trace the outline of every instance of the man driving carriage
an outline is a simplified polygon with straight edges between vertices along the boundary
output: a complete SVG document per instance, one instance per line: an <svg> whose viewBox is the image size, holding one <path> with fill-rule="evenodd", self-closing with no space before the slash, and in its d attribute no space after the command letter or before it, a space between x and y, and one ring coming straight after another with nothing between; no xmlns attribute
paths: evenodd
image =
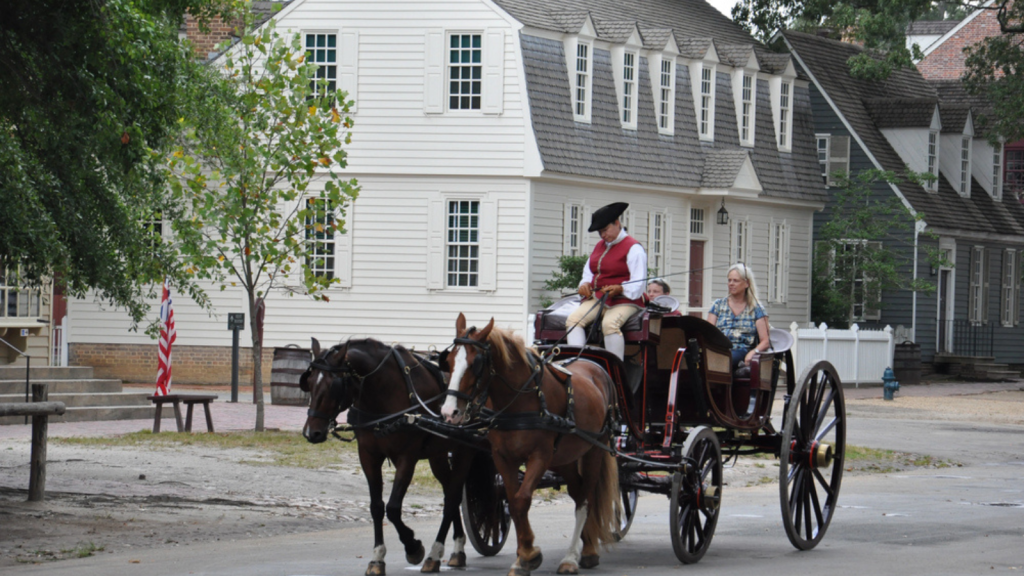
<svg viewBox="0 0 1024 576"><path fill-rule="evenodd" d="M620 359L624 359L625 341L621 328L633 315L642 310L646 303L645 280L647 273L647 256L639 242L628 234L621 224L620 217L628 207L628 203L616 202L594 211L588 232L598 232L601 238L584 267L583 275L577 291L585 300L568 318L566 324L570 329L567 335L567 343L576 346L584 346L587 340L586 328L592 324L597 316L603 313L601 328L604 335L605 348ZM602 303L601 294L606 296Z"/></svg>

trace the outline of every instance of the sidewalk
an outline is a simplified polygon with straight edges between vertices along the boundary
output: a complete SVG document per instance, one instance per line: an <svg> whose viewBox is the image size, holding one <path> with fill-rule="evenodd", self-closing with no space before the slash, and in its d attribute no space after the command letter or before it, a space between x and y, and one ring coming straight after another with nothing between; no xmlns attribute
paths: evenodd
<svg viewBox="0 0 1024 576"><path fill-rule="evenodd" d="M1024 390L1024 379L1011 382L939 382L901 386L896 397L923 397L956 396L988 393L991 392ZM883 389L881 385L867 385L856 388L852 386L844 385L843 388L845 399L864 399L883 398Z"/></svg>
<svg viewBox="0 0 1024 576"><path fill-rule="evenodd" d="M252 393L239 391L239 403L231 403L230 387L183 387L174 387L174 392L216 394L219 398L210 404L214 428L218 432L254 430L256 418L256 407L252 402ZM152 430L153 419L139 420L88 421L63 423L59 422L49 423L47 434L51 437L80 436L84 437L107 436ZM269 387L265 391L264 428L300 432L306 420L307 406L293 406L271 405ZM17 438L31 439L31 425L0 425L0 439ZM205 417L201 405L193 412L193 432L206 432ZM175 431L176 427L173 417L165 417L162 422L162 431ZM183 422L185 417L185 406L181 406ZM127 391L136 387L126 386Z"/></svg>

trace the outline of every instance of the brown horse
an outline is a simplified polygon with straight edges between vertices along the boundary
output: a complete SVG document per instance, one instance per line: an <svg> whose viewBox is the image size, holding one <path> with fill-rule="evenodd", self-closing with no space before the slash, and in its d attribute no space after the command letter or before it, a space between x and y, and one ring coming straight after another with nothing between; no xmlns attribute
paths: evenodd
<svg viewBox="0 0 1024 576"><path fill-rule="evenodd" d="M576 523L569 550L559 565L558 574L577 574L579 567L590 568L599 565L599 545L613 542L621 510L616 459L598 445L608 446L615 403L614 384L606 372L592 362L578 361L568 366L571 378L559 377L509 333L494 327L494 319L483 330L467 329L464 315L460 314L456 323L457 337L447 360L452 373L449 386L449 396L441 410L447 422L461 424L473 417L483 404L497 413L488 434L495 466L503 478L518 539L517 558L508 576L527 576L542 563L541 549L534 546L534 536L527 517L533 493L546 470L552 470L560 474L576 504ZM548 414L557 416L543 420L538 416L546 405ZM564 425L570 419L577 432L571 432ZM519 469L524 463L526 472L520 482ZM558 421L559 416L562 428L547 425ZM578 547L582 536L582 557Z"/></svg>
<svg viewBox="0 0 1024 576"><path fill-rule="evenodd" d="M300 381L300 387L311 394L310 407L302 435L312 444L327 440L331 425L342 411L349 409L348 423L354 427L360 462L369 487L375 541L372 559L366 571L366 576L381 576L385 574L384 516L395 526L410 564L417 564L424 559L425 549L413 532L401 519L402 503L418 461L427 458L434 475L444 488L444 503L442 524L430 553L423 565L421 572L439 572L449 525L454 524L454 551L448 564L453 567L466 567L465 536L459 512L463 489L472 461L474 450L405 425L404 414L437 413L444 387L440 373L400 346L389 346L373 339L351 340L322 352L319 343L314 337L312 344L314 360ZM382 465L386 459L394 463L395 475L388 504L384 505ZM385 433L375 433L378 426L391 426Z"/></svg>

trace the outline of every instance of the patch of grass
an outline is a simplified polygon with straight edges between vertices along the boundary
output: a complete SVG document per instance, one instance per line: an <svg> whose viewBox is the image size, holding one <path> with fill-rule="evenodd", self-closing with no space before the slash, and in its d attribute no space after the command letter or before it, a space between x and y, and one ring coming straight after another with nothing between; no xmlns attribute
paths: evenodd
<svg viewBox="0 0 1024 576"><path fill-rule="evenodd" d="M78 558L83 558L92 556L95 553L104 551L106 547L98 546L92 542L84 542L72 549L66 550L61 550L61 552L65 557Z"/></svg>
<svg viewBox="0 0 1024 576"><path fill-rule="evenodd" d="M310 443L298 432L267 431L263 432L192 433L165 432L154 434L148 430L111 437L80 437L50 438L53 443L99 448L114 447L144 447L148 449L163 449L172 450L184 447L203 447L222 450L236 449L253 451L259 454L260 458L241 461L247 464L261 466L267 465L296 467L312 469L329 468L339 468L347 464L343 457L349 455L354 457L357 450L356 444L332 441L314 445Z"/></svg>
<svg viewBox="0 0 1024 576"><path fill-rule="evenodd" d="M927 455L847 445L845 466L847 471L859 471L875 473L887 473L903 471L915 468L933 468L937 469L962 466L962 463L946 459L942 459Z"/></svg>

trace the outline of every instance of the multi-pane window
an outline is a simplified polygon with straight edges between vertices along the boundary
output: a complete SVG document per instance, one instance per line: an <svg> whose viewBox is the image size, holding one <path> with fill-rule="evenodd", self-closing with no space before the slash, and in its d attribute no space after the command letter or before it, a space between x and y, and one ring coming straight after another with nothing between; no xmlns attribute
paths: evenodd
<svg viewBox="0 0 1024 576"><path fill-rule="evenodd" d="M969 191L971 173L970 162L971 138L963 136L961 150L961 164L960 185L959 190L961 195L967 195Z"/></svg>
<svg viewBox="0 0 1024 576"><path fill-rule="evenodd" d="M481 106L482 82L482 34L452 34L450 38L448 68L448 110L479 110Z"/></svg>
<svg viewBox="0 0 1024 576"><path fill-rule="evenodd" d="M1009 191L1015 197L1019 199L1024 196L1024 149L1007 149L1004 154L1005 164L1003 183L1005 191Z"/></svg>
<svg viewBox="0 0 1024 576"><path fill-rule="evenodd" d="M938 185L937 181L938 173L938 132L934 131L930 131L928 141L928 173L935 176L935 180L928 184L928 189L937 190Z"/></svg>
<svg viewBox="0 0 1024 576"><path fill-rule="evenodd" d="M779 139L778 146L784 148L789 148L789 126L791 111L791 83L788 81L782 81L780 91L780 111L779 133L778 135Z"/></svg>
<svg viewBox="0 0 1024 576"><path fill-rule="evenodd" d="M1018 261L1016 249L1006 249L1003 253L1003 261L1001 295L1001 324L1008 327L1013 326L1017 319L1017 303L1019 299L1020 279L1020 274L1017 268Z"/></svg>
<svg viewBox="0 0 1024 576"><path fill-rule="evenodd" d="M312 86L315 93L321 96L332 93L337 89L337 35L324 33L310 33L305 35L306 60L319 66L312 82Z"/></svg>
<svg viewBox="0 0 1024 576"><path fill-rule="evenodd" d="M636 66L635 62L636 58L636 54L631 52L625 52L623 58L623 81L622 122L626 124L631 124L635 122L634 113L634 107L636 87L635 72Z"/></svg>
<svg viewBox="0 0 1024 576"><path fill-rule="evenodd" d="M148 245L153 249L162 242L163 225L162 212L153 212L146 217L142 222L143 229L145 230L148 237Z"/></svg>
<svg viewBox="0 0 1024 576"><path fill-rule="evenodd" d="M16 271L6 271L0 268L0 318L39 318L42 314L42 299L40 290L21 287L19 276Z"/></svg>
<svg viewBox="0 0 1024 576"><path fill-rule="evenodd" d="M674 64L673 60L666 58L661 61L659 111L658 116L659 128L663 130L670 130L672 127L671 123L675 97L674 96L674 86L673 75Z"/></svg>
<svg viewBox="0 0 1024 576"><path fill-rule="evenodd" d="M448 202L447 241L447 287L477 287L479 283L479 252L480 248L479 233L480 201L454 200Z"/></svg>
<svg viewBox="0 0 1024 576"><path fill-rule="evenodd" d="M700 136L712 136L712 104L713 100L712 91L712 81L713 71L710 67L704 66L701 70L700 99Z"/></svg>
<svg viewBox="0 0 1024 576"><path fill-rule="evenodd" d="M985 247L976 246L972 249L969 273L969 320L973 323L980 324L986 320L986 303L987 267Z"/></svg>
<svg viewBox="0 0 1024 576"><path fill-rule="evenodd" d="M335 275L336 244L335 239L335 213L328 200L320 198L306 198L306 207L310 212L305 221L306 263L313 275L333 279Z"/></svg>
<svg viewBox="0 0 1024 576"><path fill-rule="evenodd" d="M867 272L865 265L870 258L870 252L880 250L882 243L860 240L851 240L838 245L834 258L833 267L837 284L848 290L851 298L850 321L876 320L880 318L880 310L881 294L878 286Z"/></svg>
<svg viewBox="0 0 1024 576"><path fill-rule="evenodd" d="M583 223L582 210L582 206L575 204L566 205L565 232L565 242L563 251L564 255L571 256L578 256L582 254L582 229Z"/></svg>
<svg viewBox="0 0 1024 576"><path fill-rule="evenodd" d="M701 208L691 208L690 213L690 233L694 235L704 235L704 225L705 211Z"/></svg>
<svg viewBox="0 0 1024 576"><path fill-rule="evenodd" d="M753 77L749 74L744 74L742 78L741 101L741 117L740 134L741 142L746 143L751 143L751 128L753 104Z"/></svg>
<svg viewBox="0 0 1024 576"><path fill-rule="evenodd" d="M648 266L654 275L664 274L665 244L665 214L657 212L652 212L650 218L648 246L649 250L648 259Z"/></svg>
<svg viewBox="0 0 1024 576"><path fill-rule="evenodd" d="M821 172L824 182L828 185L830 173L829 168L830 135L816 135L817 145L817 150L819 163L821 168Z"/></svg>
<svg viewBox="0 0 1024 576"><path fill-rule="evenodd" d="M577 46L575 84L575 107L574 112L577 119L581 119L587 117L587 104L589 99L590 85L591 80L590 71L590 44L580 43Z"/></svg>
<svg viewBox="0 0 1024 576"><path fill-rule="evenodd" d="M748 259L750 239L750 229L749 222L745 220L737 220L734 222L733 233L733 244L732 249L733 263L748 263Z"/></svg>
<svg viewBox="0 0 1024 576"><path fill-rule="evenodd" d="M992 193L993 197L997 199L1001 198L1002 190L1001 191L1002 179L1002 143L999 143L994 146L993 153Z"/></svg>
<svg viewBox="0 0 1024 576"><path fill-rule="evenodd" d="M788 246L788 227L786 223L774 222L770 226L769 249L768 300L772 302L786 302L787 278L786 270Z"/></svg>

